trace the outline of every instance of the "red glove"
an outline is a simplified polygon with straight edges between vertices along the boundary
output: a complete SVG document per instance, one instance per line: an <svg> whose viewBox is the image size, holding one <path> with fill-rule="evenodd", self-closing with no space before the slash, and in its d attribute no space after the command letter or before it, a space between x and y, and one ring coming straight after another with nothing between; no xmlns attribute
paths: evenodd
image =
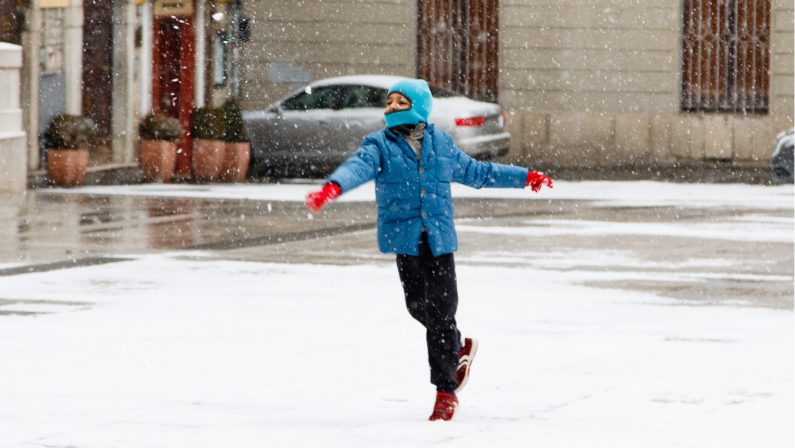
<svg viewBox="0 0 795 448"><path fill-rule="evenodd" d="M315 213L317 212L330 201L341 195L341 189L339 185L333 182L330 182L325 184L321 190L309 193L306 197L305 203L310 210Z"/></svg>
<svg viewBox="0 0 795 448"><path fill-rule="evenodd" d="M534 171L529 171L527 177L526 182L526 186L530 186L533 192L538 192L545 183L548 188L553 188L553 180L545 175Z"/></svg>

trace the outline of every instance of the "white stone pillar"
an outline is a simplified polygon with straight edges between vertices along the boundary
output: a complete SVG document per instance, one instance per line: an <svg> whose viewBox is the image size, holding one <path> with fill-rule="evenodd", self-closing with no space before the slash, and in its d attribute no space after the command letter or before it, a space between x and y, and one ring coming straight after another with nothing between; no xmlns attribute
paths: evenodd
<svg viewBox="0 0 795 448"><path fill-rule="evenodd" d="M64 27L64 68L65 90L65 112L69 114L82 115L82 60L83 38L83 0L70 0L65 12Z"/></svg>
<svg viewBox="0 0 795 448"><path fill-rule="evenodd" d="M0 42L0 192L25 192L27 182L26 145L26 135L23 130L22 119L22 111L20 107L20 94L21 80L20 75L22 64L22 46Z"/></svg>
<svg viewBox="0 0 795 448"><path fill-rule="evenodd" d="M196 5L195 18L195 103L196 107L203 107L205 104L205 94L206 86L205 82L206 54L206 16L205 1L199 0Z"/></svg>
<svg viewBox="0 0 795 448"><path fill-rule="evenodd" d="M140 101L140 115L143 116L152 111L152 98L153 44L153 20L151 2L148 0L141 5L141 16L142 38L141 48L140 52L141 56L140 71L139 75L141 96Z"/></svg>
<svg viewBox="0 0 795 448"><path fill-rule="evenodd" d="M112 158L115 163L128 163L135 160L135 147L136 135L135 131L134 90L134 51L135 27L136 21L134 5L131 0L113 0L113 76L112 99Z"/></svg>
<svg viewBox="0 0 795 448"><path fill-rule="evenodd" d="M228 38L229 45L228 47L231 51L230 84L231 97L239 100L240 94L239 90L240 82L241 49L239 40L240 22L240 8L241 10L240 0L231 0L227 9L228 13L227 16L230 21L229 29L231 34Z"/></svg>
<svg viewBox="0 0 795 448"><path fill-rule="evenodd" d="M23 115L23 125L27 133L27 159L28 169L35 170L40 169L39 130L39 101L40 79L40 50L42 43L42 17L39 5L39 0L31 0L26 16L24 29L22 35L22 45L24 53L23 59L21 92Z"/></svg>

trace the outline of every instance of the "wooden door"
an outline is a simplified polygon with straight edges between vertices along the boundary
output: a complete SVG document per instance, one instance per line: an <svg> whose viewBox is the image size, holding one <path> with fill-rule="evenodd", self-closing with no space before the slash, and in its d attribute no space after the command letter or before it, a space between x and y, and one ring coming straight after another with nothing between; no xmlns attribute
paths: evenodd
<svg viewBox="0 0 795 448"><path fill-rule="evenodd" d="M433 85L441 86L474 98L487 101L496 101L498 94L497 84L498 64L498 0L418 0L417 76L426 80Z"/></svg>
<svg viewBox="0 0 795 448"><path fill-rule="evenodd" d="M183 138L178 142L177 173L186 174L191 173L191 148L190 123L191 113L195 103L194 89L195 81L194 43L195 35L192 16L163 16L153 19L153 56L152 103L154 112L162 112L179 119L183 130Z"/></svg>
<svg viewBox="0 0 795 448"><path fill-rule="evenodd" d="M83 114L92 119L97 125L99 137L104 141L100 142L100 146L109 144L109 137L111 133L112 90L113 78L112 74L113 56L113 44L112 1L86 0L83 5L84 13L83 46L83 71L82 75L83 89Z"/></svg>

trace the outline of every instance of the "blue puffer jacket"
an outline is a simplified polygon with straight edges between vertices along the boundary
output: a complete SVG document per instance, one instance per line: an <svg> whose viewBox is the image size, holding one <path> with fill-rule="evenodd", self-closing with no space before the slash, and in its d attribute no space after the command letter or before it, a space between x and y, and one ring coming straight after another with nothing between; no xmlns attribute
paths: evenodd
<svg viewBox="0 0 795 448"><path fill-rule="evenodd" d="M358 150L329 176L329 181L339 184L343 194L370 180L375 179L376 197L378 209L378 238L379 248L382 252L414 255L418 255L418 246L423 228L427 231L429 243L434 256L454 252L457 248L457 239L453 219L454 214L450 183L454 181L476 188L487 187L524 188L528 170L524 168L475 160L456 147L450 135L428 124L424 134L420 161L404 138L387 129L367 136Z"/></svg>

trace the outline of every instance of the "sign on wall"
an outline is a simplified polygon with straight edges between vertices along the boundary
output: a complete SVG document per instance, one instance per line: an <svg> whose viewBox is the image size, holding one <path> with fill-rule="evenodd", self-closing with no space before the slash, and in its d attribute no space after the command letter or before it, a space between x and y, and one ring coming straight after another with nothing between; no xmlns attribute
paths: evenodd
<svg viewBox="0 0 795 448"><path fill-rule="evenodd" d="M53 8L67 8L69 5L69 0L40 0L39 5L40 9Z"/></svg>
<svg viewBox="0 0 795 448"><path fill-rule="evenodd" d="M194 11L193 0L155 0L154 5L153 14L156 16L171 16L192 15Z"/></svg>

